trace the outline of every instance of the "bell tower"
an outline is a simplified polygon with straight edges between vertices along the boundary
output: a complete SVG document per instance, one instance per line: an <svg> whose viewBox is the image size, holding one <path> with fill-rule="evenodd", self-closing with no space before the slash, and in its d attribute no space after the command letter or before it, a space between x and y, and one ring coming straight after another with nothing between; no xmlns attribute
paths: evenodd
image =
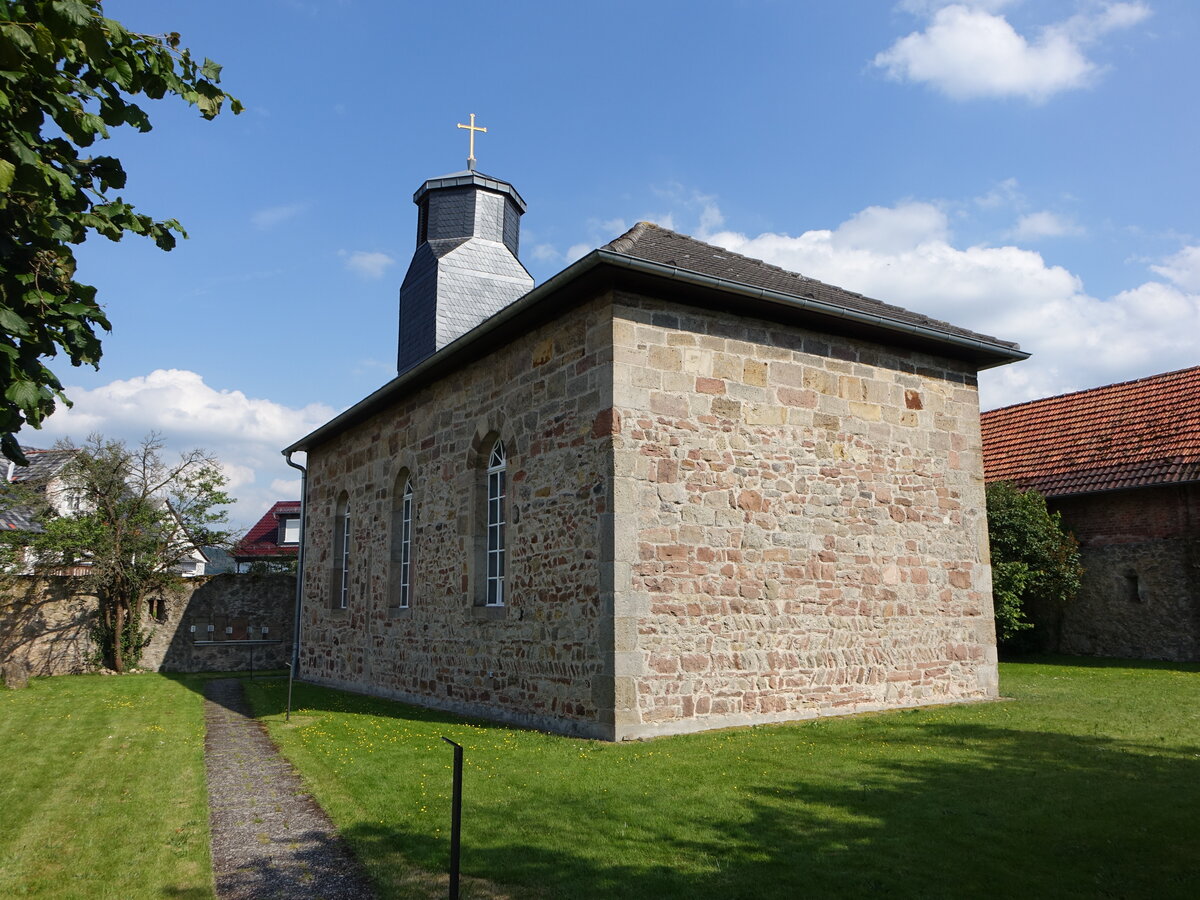
<svg viewBox="0 0 1200 900"><path fill-rule="evenodd" d="M399 293L398 371L403 373L484 321L530 290L535 282L518 259L520 218L527 205L512 185L474 170L474 137L477 130L472 114L470 128L471 148L467 170L428 180L412 196L418 208L417 246Z"/></svg>

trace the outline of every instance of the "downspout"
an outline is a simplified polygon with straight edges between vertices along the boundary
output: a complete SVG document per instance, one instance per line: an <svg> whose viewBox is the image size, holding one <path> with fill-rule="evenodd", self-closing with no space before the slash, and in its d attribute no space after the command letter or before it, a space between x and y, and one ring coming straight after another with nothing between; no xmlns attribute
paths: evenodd
<svg viewBox="0 0 1200 900"><path fill-rule="evenodd" d="M292 461L292 451L283 451L287 465L301 471L301 489L299 535L293 641L291 668L292 678L298 673L302 615L302 605L304 574L304 555L307 513L306 492L307 472L306 468Z"/></svg>

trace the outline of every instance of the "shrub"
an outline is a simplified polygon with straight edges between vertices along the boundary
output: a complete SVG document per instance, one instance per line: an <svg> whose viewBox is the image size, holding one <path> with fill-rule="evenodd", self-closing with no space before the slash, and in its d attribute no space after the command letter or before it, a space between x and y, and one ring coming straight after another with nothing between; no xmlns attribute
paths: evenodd
<svg viewBox="0 0 1200 900"><path fill-rule="evenodd" d="M1050 643L1057 643L1063 612L1078 593L1083 572L1077 541L1062 525L1060 513L1050 512L1042 495L1035 490L1022 491L1007 481L988 484L986 491L989 538L993 570L993 590L998 643L1012 647L1025 643L1017 637L1035 627L1027 616L1031 608L1036 609L1052 631Z"/></svg>

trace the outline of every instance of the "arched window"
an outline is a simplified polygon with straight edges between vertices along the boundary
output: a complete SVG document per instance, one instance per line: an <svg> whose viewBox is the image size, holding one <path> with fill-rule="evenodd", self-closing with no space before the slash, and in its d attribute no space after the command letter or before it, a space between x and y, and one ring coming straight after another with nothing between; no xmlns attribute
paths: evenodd
<svg viewBox="0 0 1200 900"><path fill-rule="evenodd" d="M348 495L343 492L336 506L333 533L333 565L332 569L333 605L335 609L348 609L350 582L351 509Z"/></svg>
<svg viewBox="0 0 1200 900"><path fill-rule="evenodd" d="M393 522L395 529L393 533L394 553L393 560L398 568L397 606L402 609L410 608L411 599L413 500L413 486L411 478L406 478L400 493L399 502Z"/></svg>
<svg viewBox="0 0 1200 900"><path fill-rule="evenodd" d="M503 443L498 438L492 448L486 473L487 484L486 601L486 606L503 606L505 601L505 522L504 513L506 490L506 476L507 460Z"/></svg>

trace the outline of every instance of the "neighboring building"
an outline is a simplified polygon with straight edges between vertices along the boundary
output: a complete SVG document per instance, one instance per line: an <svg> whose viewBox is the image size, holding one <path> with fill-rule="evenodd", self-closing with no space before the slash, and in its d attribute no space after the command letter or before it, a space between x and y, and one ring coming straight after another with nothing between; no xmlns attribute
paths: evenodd
<svg viewBox="0 0 1200 900"><path fill-rule="evenodd" d="M976 383L978 370L1025 358L1016 345L951 326L644 223L531 290L516 257L520 198L508 183L469 171L426 182L418 192L418 247L401 292L400 376L286 450L308 452L301 672L309 680L570 734L618 740L867 710L995 698L997 681Z"/></svg>
<svg viewBox="0 0 1200 900"><path fill-rule="evenodd" d="M81 513L85 499L67 483L63 476L67 465L78 451L71 449L56 449L46 450L22 447L29 464L24 467L8 460L6 480L9 484L20 485L39 495L45 505L57 516L71 516ZM0 505L0 529L35 532L43 531L36 503L28 505L22 497L15 505ZM176 564L175 571L186 578L206 575L207 556L203 548L192 546L186 557ZM60 575L85 575L91 563L83 563L57 570ZM27 572L32 564L27 556L23 565Z"/></svg>
<svg viewBox="0 0 1200 900"><path fill-rule="evenodd" d="M7 460L5 481L9 484L18 485L38 495L46 505L58 515L70 515L79 511L81 499L77 492L70 490L63 481L62 473L76 451L56 449L44 450L27 447L21 447L29 464L25 466ZM35 499L27 496L21 498L16 506L0 505L0 529L28 531L41 531L37 511L29 503Z"/></svg>
<svg viewBox="0 0 1200 900"><path fill-rule="evenodd" d="M985 470L988 481L1008 480L1021 488L1036 488L1079 539L1085 573L1079 597L1065 609L1055 643L1067 653L1189 661L1200 659L1200 371L1198 367L1020 404L982 414ZM1032 614L1053 632L1056 624L1037 609Z"/></svg>
<svg viewBox="0 0 1200 900"><path fill-rule="evenodd" d="M232 555L229 550L221 547L207 546L202 548L207 561L205 575L212 575L232 573L236 572L236 564Z"/></svg>
<svg viewBox="0 0 1200 900"><path fill-rule="evenodd" d="M267 572L288 572L294 569L300 541L300 501L277 501L267 512L233 548L233 560L238 574L254 571Z"/></svg>

